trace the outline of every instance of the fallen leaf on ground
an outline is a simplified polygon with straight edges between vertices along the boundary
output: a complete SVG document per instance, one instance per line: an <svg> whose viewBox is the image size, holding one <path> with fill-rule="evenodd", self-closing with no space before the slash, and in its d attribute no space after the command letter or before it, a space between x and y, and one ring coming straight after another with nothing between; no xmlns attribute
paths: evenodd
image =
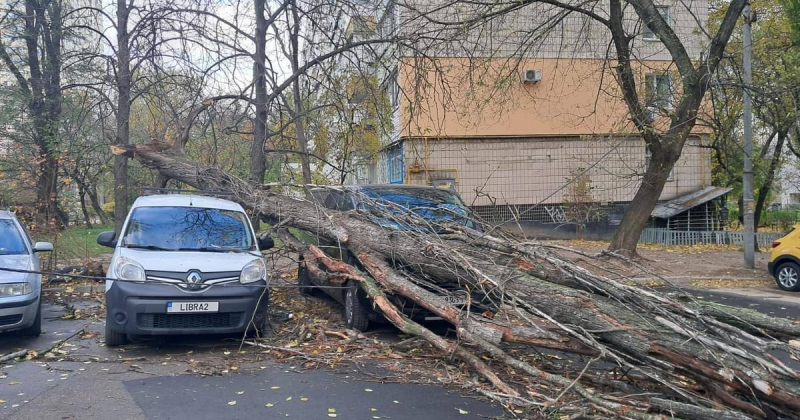
<svg viewBox="0 0 800 420"><path fill-rule="evenodd" d="M229 401L227 404L230 406L236 405L236 401L235 400L233 401Z"/></svg>

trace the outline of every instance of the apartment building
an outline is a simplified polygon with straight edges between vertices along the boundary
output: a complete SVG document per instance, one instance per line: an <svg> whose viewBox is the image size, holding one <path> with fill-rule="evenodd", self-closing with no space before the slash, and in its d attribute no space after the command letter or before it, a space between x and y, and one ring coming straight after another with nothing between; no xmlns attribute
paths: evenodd
<svg viewBox="0 0 800 420"><path fill-rule="evenodd" d="M610 237L638 188L649 157L643 141L629 121L628 113L615 80L613 48L608 29L585 16L542 3L534 3L506 13L493 14L483 6L451 1L390 0L377 20L378 37L396 34L405 44L383 46L375 63L383 86L394 107L394 132L386 136L383 153L369 169L367 182L431 185L454 189L478 215L490 223L518 225L535 235ZM697 203L706 223L672 223L686 218L689 212L660 212L653 225L689 229L715 229L725 190L711 186L709 131L697 126L691 136L660 198L664 205L694 193L702 197ZM656 116L670 112L677 76L666 48L631 10L625 10L626 31L635 36L633 47L634 64L648 109ZM693 1L661 0L656 6L681 39L691 57L701 58L707 41L704 32L708 16L708 0ZM604 16L606 5L599 3L594 12ZM455 22L470 22L468 30Z"/></svg>

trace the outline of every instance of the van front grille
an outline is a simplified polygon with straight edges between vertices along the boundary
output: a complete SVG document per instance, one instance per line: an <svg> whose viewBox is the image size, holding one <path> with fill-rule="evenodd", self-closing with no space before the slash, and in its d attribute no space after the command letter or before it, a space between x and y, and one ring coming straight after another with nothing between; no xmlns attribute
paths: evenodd
<svg viewBox="0 0 800 420"><path fill-rule="evenodd" d="M239 312L233 313L193 314L154 314L150 313L138 315L138 324L140 328L153 329L191 329L214 328L229 328L237 326L240 322L243 313Z"/></svg>

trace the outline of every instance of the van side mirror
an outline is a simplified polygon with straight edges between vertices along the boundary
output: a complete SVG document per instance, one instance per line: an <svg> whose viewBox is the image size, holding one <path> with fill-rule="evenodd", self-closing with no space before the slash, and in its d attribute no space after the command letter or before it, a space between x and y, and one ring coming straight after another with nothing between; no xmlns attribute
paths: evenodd
<svg viewBox="0 0 800 420"><path fill-rule="evenodd" d="M262 236L258 239L258 243L259 249L263 251L266 250L270 249L274 247L274 241L270 236L266 235L263 236Z"/></svg>
<svg viewBox="0 0 800 420"><path fill-rule="evenodd" d="M114 231L106 231L99 234L97 238L97 243L100 245L112 248L116 248L116 240Z"/></svg>

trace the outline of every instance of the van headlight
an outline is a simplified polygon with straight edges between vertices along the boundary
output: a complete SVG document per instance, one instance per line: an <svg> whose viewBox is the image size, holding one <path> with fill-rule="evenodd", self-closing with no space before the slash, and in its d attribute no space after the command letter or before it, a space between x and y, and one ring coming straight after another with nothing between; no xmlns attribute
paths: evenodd
<svg viewBox="0 0 800 420"><path fill-rule="evenodd" d="M116 277L121 280L143 282L146 278L144 268L136 262L128 258L121 257L117 261L115 267Z"/></svg>
<svg viewBox="0 0 800 420"><path fill-rule="evenodd" d="M244 266L240 275L240 283L245 284L255 282L266 278L266 268L263 259L255 259Z"/></svg>
<svg viewBox="0 0 800 420"><path fill-rule="evenodd" d="M25 295L30 294L32 290L31 284L27 282L21 283L14 283L0 284L0 297L9 297Z"/></svg>

